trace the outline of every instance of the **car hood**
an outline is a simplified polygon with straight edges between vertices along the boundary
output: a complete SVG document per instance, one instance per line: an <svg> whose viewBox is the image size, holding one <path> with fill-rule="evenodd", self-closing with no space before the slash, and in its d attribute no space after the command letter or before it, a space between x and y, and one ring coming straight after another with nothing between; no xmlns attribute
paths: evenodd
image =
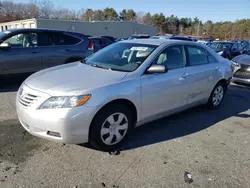
<svg viewBox="0 0 250 188"><path fill-rule="evenodd" d="M240 55L234 58L233 60L234 62L246 65L250 65L250 56L248 55L242 54L244 55Z"/></svg>
<svg viewBox="0 0 250 188"><path fill-rule="evenodd" d="M25 84L32 88L36 90L45 92L49 94L49 95L58 96L73 95L80 90L82 91L99 87L107 85L113 83L121 81L127 74L126 72L121 72L108 70L89 66L84 64L80 62L72 63L71 64L63 65L51 68L35 73L25 80Z"/></svg>

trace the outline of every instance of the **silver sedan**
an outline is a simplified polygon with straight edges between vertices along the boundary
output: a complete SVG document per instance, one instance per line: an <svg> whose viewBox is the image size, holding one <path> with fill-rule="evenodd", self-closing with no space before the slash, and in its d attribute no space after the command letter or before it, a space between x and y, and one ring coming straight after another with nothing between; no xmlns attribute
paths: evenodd
<svg viewBox="0 0 250 188"><path fill-rule="evenodd" d="M113 44L97 52L83 61L47 69L31 75L21 86L17 95L16 102L18 117L23 127L31 134L43 138L64 143L75 144L88 142L97 148L103 150L111 150L117 148L133 128L146 123L198 105L206 104L212 108L218 108L222 103L229 83L232 76L232 70L230 62L218 55L212 50L199 44L185 41L144 39L145 40L128 40Z"/></svg>

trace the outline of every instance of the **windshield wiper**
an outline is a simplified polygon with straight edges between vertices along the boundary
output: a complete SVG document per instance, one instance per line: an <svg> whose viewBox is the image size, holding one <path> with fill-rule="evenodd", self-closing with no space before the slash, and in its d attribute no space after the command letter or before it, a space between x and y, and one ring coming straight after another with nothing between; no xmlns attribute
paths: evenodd
<svg viewBox="0 0 250 188"><path fill-rule="evenodd" d="M101 69L113 70L111 68L102 64L98 64L88 63L90 64L86 64L94 67L103 68Z"/></svg>
<svg viewBox="0 0 250 188"><path fill-rule="evenodd" d="M80 60L80 62L86 64L86 60L85 59L81 59L83 60Z"/></svg>

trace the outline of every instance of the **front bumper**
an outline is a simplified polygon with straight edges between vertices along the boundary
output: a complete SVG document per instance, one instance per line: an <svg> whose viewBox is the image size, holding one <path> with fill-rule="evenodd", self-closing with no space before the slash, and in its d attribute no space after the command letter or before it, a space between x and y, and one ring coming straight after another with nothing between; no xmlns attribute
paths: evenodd
<svg viewBox="0 0 250 188"><path fill-rule="evenodd" d="M16 103L16 107L19 120L23 127L31 134L38 137L53 141L69 144L74 144L87 143L89 138L89 128L92 120L97 111L97 107L86 107L82 106L69 109L44 109L38 110L35 108L27 108L22 105L19 101L17 96Z"/></svg>
<svg viewBox="0 0 250 188"><path fill-rule="evenodd" d="M249 79L243 78L233 77L231 81L235 83L249 84L250 84L250 77Z"/></svg>

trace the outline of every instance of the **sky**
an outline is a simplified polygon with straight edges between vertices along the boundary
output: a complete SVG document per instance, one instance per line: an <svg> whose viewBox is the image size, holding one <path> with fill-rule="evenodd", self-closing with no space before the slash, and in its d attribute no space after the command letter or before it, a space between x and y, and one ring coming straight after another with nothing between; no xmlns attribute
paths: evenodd
<svg viewBox="0 0 250 188"><path fill-rule="evenodd" d="M238 19L250 19L250 0L155 0L116 0L51 0L57 8L81 9L81 8L85 9L89 8L96 9L103 9L107 7L111 7L115 9L119 13L123 9L133 9L137 12L149 12L153 14L162 12L165 16L169 16L172 14L179 17L189 17L193 18L197 16L197 17L203 21L211 20L215 22L218 21L234 21ZM30 2L30 0L12 0L15 2Z"/></svg>

